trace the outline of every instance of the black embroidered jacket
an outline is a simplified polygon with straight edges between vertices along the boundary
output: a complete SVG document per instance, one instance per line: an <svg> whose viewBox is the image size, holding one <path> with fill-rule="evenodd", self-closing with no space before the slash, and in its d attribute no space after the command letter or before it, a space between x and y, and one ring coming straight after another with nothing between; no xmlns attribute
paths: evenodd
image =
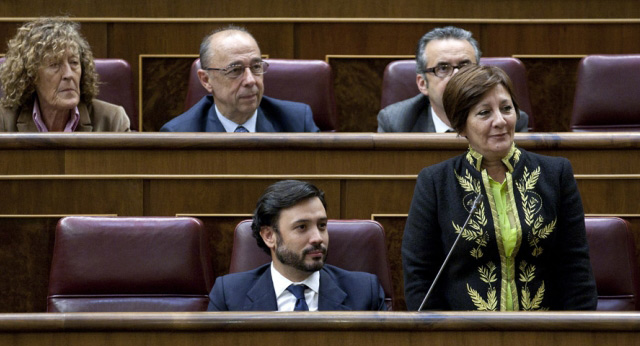
<svg viewBox="0 0 640 346"><path fill-rule="evenodd" d="M517 229L517 241L511 256L506 256L496 209L486 170L481 170L482 155L471 149L465 154L423 169L418 177L410 210L403 236L402 253L406 302L409 310L417 310L458 233L462 230L462 237L425 307L432 310L505 310L509 295L514 310L595 310L597 302L596 287L589 260L582 203L569 161L564 158L542 156L519 149L514 145L507 156L502 160L508 169L506 180L507 191L506 206L509 211L511 224ZM484 197L472 216L468 228L461 230L474 199L480 192Z"/></svg>

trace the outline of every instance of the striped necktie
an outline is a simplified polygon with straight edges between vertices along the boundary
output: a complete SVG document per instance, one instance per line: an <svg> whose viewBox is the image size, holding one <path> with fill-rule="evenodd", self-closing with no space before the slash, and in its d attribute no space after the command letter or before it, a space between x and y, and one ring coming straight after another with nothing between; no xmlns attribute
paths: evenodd
<svg viewBox="0 0 640 346"><path fill-rule="evenodd" d="M290 292L295 296L296 300L294 311L309 311L309 310L305 297L304 293L307 286L305 285L295 285L293 284L286 288Z"/></svg>

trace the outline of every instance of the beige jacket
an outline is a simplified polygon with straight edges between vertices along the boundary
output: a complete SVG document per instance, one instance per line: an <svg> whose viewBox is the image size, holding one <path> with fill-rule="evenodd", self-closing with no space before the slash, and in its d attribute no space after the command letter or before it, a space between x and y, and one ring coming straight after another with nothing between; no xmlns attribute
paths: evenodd
<svg viewBox="0 0 640 346"><path fill-rule="evenodd" d="M90 104L80 103L78 107L80 118L78 125L75 132L130 132L130 122L123 107L106 102L94 99ZM38 132L32 114L32 106L28 107L23 107L17 110L10 110L0 106L0 132Z"/></svg>

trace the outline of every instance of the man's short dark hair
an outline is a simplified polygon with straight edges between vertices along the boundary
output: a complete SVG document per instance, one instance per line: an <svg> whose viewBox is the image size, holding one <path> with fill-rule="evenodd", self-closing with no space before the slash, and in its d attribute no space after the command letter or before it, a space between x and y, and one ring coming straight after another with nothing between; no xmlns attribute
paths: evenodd
<svg viewBox="0 0 640 346"><path fill-rule="evenodd" d="M245 27L233 25L226 25L228 26L221 27L214 30L203 39L200 46L199 55L202 68L203 67L212 67L207 65L211 63L210 49L210 40L212 36L218 33L225 31L237 31L242 32L247 34L253 38L253 36ZM218 68L222 68L223 67L215 66Z"/></svg>
<svg viewBox="0 0 640 346"><path fill-rule="evenodd" d="M252 226L253 237L256 239L258 246L270 255L270 249L264 242L259 232L263 226L271 226L277 234L279 231L277 227L281 211L284 209L292 207L304 200L315 197L318 197L325 209L327 208L324 196L324 192L312 184L307 182L295 180L284 180L273 184L268 187L258 201L254 212Z"/></svg>
<svg viewBox="0 0 640 346"><path fill-rule="evenodd" d="M472 36L472 32L453 26L449 26L441 28L436 28L423 35L419 41L416 50L416 64L417 62L416 70L417 74L421 74L424 75L427 64L427 59L424 53L427 45L430 41L437 40L455 39L469 42L474 49L476 57L476 63L479 63L482 53L476 40Z"/></svg>

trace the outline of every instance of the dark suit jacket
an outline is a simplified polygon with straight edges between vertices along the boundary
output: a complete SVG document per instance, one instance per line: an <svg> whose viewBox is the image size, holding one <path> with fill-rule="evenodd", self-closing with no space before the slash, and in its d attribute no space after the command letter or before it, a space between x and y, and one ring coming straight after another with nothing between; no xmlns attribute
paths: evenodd
<svg viewBox="0 0 640 346"><path fill-rule="evenodd" d="M126 132L130 131L130 122L123 107L95 99L89 105L82 102L77 105L80 116L79 122L76 128L75 132ZM15 110L10 110L0 106L0 132L39 132L32 117L33 109L31 105Z"/></svg>
<svg viewBox="0 0 640 346"><path fill-rule="evenodd" d="M384 292L375 275L367 273L348 271L326 264L320 271L320 278L318 310L323 311L346 310L386 310ZM225 275L217 278L209 296L210 301L208 311L277 311L278 309L269 263L250 271Z"/></svg>
<svg viewBox="0 0 640 346"><path fill-rule="evenodd" d="M378 114L378 132L435 132L435 128L431 114L431 110L429 98L423 94L419 94L412 98L392 104L381 110ZM516 123L516 132L528 132L528 115L524 112L520 111L520 117Z"/></svg>
<svg viewBox="0 0 640 346"><path fill-rule="evenodd" d="M263 96L260 104L258 108L258 115L256 126L256 132L318 132L319 128L314 124L311 108L307 105L302 103L280 100ZM225 132L225 128L219 120L216 113L212 95L207 95L186 112L166 123L160 130L164 132Z"/></svg>

